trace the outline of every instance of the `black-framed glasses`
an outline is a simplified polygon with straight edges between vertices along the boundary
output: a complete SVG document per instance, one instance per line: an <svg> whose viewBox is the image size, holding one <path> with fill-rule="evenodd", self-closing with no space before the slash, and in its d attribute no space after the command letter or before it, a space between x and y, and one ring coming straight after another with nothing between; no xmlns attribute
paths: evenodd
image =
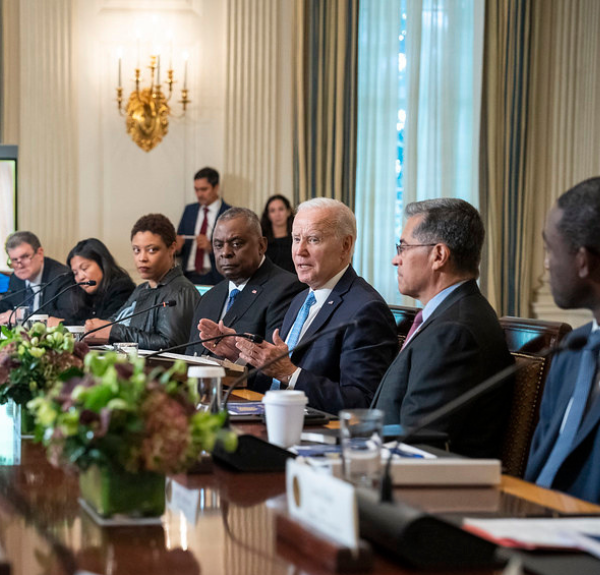
<svg viewBox="0 0 600 575"><path fill-rule="evenodd" d="M396 243L396 247L397 255L401 255L406 249L416 247L432 247L438 244L437 243L417 244L409 244L405 242L401 239L397 245Z"/></svg>

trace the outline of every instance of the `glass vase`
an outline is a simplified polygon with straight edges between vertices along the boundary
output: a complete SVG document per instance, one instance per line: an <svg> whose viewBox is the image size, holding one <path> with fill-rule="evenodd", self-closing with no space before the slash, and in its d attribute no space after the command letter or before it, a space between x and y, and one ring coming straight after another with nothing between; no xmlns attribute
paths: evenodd
<svg viewBox="0 0 600 575"><path fill-rule="evenodd" d="M99 516L104 517L126 516L135 518L150 517L159 517L164 513L165 505L165 479L164 475L146 471L131 473L112 467L104 467L92 466L87 470L81 472L79 478L80 496Z"/></svg>

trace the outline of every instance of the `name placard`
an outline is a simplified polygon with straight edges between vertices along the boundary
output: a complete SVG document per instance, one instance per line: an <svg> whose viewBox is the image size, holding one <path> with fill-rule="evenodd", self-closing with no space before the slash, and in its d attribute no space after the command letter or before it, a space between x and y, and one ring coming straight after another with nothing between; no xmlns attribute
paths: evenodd
<svg viewBox="0 0 600 575"><path fill-rule="evenodd" d="M287 461L286 474L288 508L291 516L307 524L326 535L340 544L351 549L358 549L359 536L358 523L358 511L354 487L350 484L334 477L317 472L307 465L291 459Z"/></svg>

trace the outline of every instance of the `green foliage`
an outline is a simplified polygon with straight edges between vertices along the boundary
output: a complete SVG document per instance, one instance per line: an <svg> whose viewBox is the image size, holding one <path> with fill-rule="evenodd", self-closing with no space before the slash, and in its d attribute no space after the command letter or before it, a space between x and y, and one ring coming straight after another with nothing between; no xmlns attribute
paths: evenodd
<svg viewBox="0 0 600 575"><path fill-rule="evenodd" d="M186 378L187 366L182 362L177 362L168 370L146 369L143 359L129 360L125 356L112 353L101 355L91 351L85 358L83 375L63 382L44 396L39 396L27 403L36 420L36 438L46 445L51 463L59 465L70 465L84 470L94 463L102 467L110 466L132 472L145 470L163 473L175 473L185 470L194 464L202 450L211 451L217 438L234 450L238 439L233 432L223 429L226 419L226 413L212 414L196 411L197 392L195 382Z"/></svg>
<svg viewBox="0 0 600 575"><path fill-rule="evenodd" d="M11 330L2 325L2 333L5 338L0 343L0 405L11 399L18 405L25 404L37 395L51 388L66 370L80 370L83 364L83 358L88 351L87 344L75 342L73 336L62 324L56 327L48 328L43 323L35 323L28 331L19 326Z"/></svg>

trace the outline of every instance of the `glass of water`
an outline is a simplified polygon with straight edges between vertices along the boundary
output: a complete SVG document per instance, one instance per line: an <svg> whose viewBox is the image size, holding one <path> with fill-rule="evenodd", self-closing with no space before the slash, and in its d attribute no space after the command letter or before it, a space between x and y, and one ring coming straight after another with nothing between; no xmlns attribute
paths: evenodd
<svg viewBox="0 0 600 575"><path fill-rule="evenodd" d="M221 381L225 374L224 368L215 366L190 366L188 369L188 377L196 379L199 398L198 410L213 413L218 413L221 409L221 400L222 390Z"/></svg>
<svg viewBox="0 0 600 575"><path fill-rule="evenodd" d="M376 409L354 409L352 410L343 410L339 414L344 478L355 485L370 488L377 488L380 484L382 472L381 455L383 429L384 411Z"/></svg>

